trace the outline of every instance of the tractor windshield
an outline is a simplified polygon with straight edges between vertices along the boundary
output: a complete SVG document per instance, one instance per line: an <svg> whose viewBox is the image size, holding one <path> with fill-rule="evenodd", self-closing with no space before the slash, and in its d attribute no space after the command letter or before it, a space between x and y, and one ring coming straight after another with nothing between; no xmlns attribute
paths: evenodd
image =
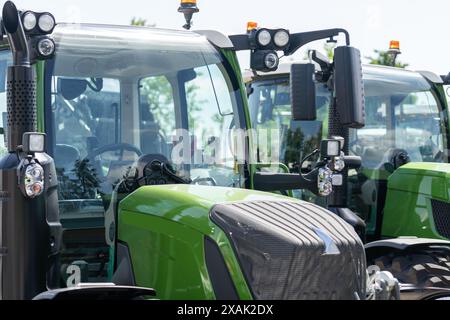
<svg viewBox="0 0 450 320"><path fill-rule="evenodd" d="M46 63L46 131L50 139L49 153L54 156L59 182L60 213L64 229L64 242L66 250L62 259L68 264L78 259L89 262L89 273L94 281L106 277L107 250L97 250L105 242L104 215L115 187L129 171L130 166L140 158L150 155L158 159L166 159L173 169L174 173L188 183L223 186L240 186L241 177L233 158L229 130L241 126L238 113L242 111L239 85L228 63L206 38L191 32L163 30L154 28L59 24L55 30L54 38L57 45L56 58ZM83 243L93 250L85 249Z"/></svg>
<svg viewBox="0 0 450 320"><path fill-rule="evenodd" d="M417 73L387 68L365 67L364 79L365 83L366 105L366 128L352 131L350 148L353 153L362 156L365 168L378 168L388 161L389 155L396 149L406 151L413 162L447 162L447 141L445 133L445 128L447 116L444 111L431 86L421 75Z"/></svg>
<svg viewBox="0 0 450 320"><path fill-rule="evenodd" d="M381 168L388 159L393 150L406 150L412 162L447 162L447 142L445 130L447 116L430 84L418 73L387 68L364 66L364 75L366 102L366 126L359 130L351 130L350 147L352 154L361 156L365 167L370 169ZM317 121L305 122L292 122L291 117L288 76L283 76L276 79L262 80L252 83L252 92L249 98L250 104L252 123L256 129L265 128L273 128L280 129L281 138L280 162L287 164L295 171L299 158L298 149L306 154L317 148L321 138L327 135L328 109L331 99L329 90L322 84L318 84L316 89ZM302 131L302 140L295 139L295 134L300 127ZM259 152L264 154L264 146L259 146Z"/></svg>
<svg viewBox="0 0 450 320"><path fill-rule="evenodd" d="M51 118L53 123L54 153L58 169L64 170L62 181L80 176L79 159L95 160L94 168L97 181L92 181L92 187L84 186L79 191L81 198L95 193L94 184L107 181L111 184L121 178L130 161L146 154L161 154L170 161L179 176L196 181L223 186L233 186L238 183L227 132L233 126L239 126L233 120L237 109L238 83L228 75L227 67L218 51L203 37L192 33L144 28L83 25L79 26L62 25L55 32L55 38L58 45L57 54L52 66L51 81ZM73 190L62 188L63 198L73 197ZM190 142L189 148L176 148L184 138Z"/></svg>
<svg viewBox="0 0 450 320"><path fill-rule="evenodd" d="M447 134L448 114L442 94L419 73L390 68L374 66L363 66L366 106L366 127L357 130L351 129L349 145L351 154L361 156L363 165L357 172L351 171L349 175L350 188L352 195L349 206L361 215L368 223L368 235L376 232L377 224L376 220L383 208L388 176L397 168L396 155L406 152L412 162L448 162L448 139ZM289 77L285 73L277 76L264 77L251 83L251 93L249 97L252 124L258 131L258 141L262 141L261 128L279 129L279 162L288 166L291 172L299 172L299 158L318 148L320 140L328 135L328 111L331 99L330 91L322 84L318 84L316 92L317 121L301 122L291 121L291 114L289 92ZM304 190L295 190L294 195L302 199L322 205L327 205L323 200ZM262 162L275 160L264 156L272 146L260 143L257 156ZM306 161L302 170L308 170L310 163Z"/></svg>

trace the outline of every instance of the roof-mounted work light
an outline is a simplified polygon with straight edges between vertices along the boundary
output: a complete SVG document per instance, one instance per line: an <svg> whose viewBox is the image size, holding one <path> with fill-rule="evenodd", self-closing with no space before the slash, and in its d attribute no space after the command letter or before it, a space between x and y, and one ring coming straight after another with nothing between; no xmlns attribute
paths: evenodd
<svg viewBox="0 0 450 320"><path fill-rule="evenodd" d="M22 24L27 35L46 35L52 33L52 32L56 25L55 19L53 15L47 12L40 13L31 11L26 11L21 14Z"/></svg>
<svg viewBox="0 0 450 320"><path fill-rule="evenodd" d="M36 51L39 58L39 59L44 60L53 57L56 48L55 43L51 38L46 37L42 37L36 40Z"/></svg>
<svg viewBox="0 0 450 320"><path fill-rule="evenodd" d="M251 69L260 71L265 72L275 71L278 67L279 63L279 58L277 52L273 50L256 50L251 54L251 58L250 65Z"/></svg>
<svg viewBox="0 0 450 320"><path fill-rule="evenodd" d="M260 49L282 51L286 50L288 48L290 41L290 34L288 30L282 29L252 28L250 33L248 27L247 28L249 35L249 40L253 49L256 50Z"/></svg>
<svg viewBox="0 0 450 320"><path fill-rule="evenodd" d="M277 51L284 51L289 47L290 39L289 31L285 29L278 29L258 28L258 24L255 22L247 22L247 31L249 47L252 50L251 55L251 68L258 71L267 72L273 71L277 69L279 64L279 59Z"/></svg>

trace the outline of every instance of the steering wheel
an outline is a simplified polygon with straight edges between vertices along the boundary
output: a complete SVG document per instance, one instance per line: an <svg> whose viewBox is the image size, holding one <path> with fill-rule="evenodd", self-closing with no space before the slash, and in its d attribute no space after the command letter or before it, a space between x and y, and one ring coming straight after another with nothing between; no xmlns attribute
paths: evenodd
<svg viewBox="0 0 450 320"><path fill-rule="evenodd" d="M123 156L125 151L129 151L133 152L139 156L137 157L141 157L143 155L142 151L133 145L126 143L119 143L115 144L111 144L103 146L100 147L95 149L87 155L86 156L82 161L86 161L92 164L92 166L95 162L94 159L98 156L102 154L108 152L121 150L120 155L119 161L123 161ZM100 176L102 176L101 173L96 173Z"/></svg>
<svg viewBox="0 0 450 320"><path fill-rule="evenodd" d="M360 138L356 138L348 143L349 147L349 151L356 155L360 155L363 150L361 146L361 143Z"/></svg>
<svg viewBox="0 0 450 320"><path fill-rule="evenodd" d="M217 186L217 184L216 180L212 177L198 177L193 180L192 179L192 184L197 184L197 185L203 182L209 182L213 185L211 186Z"/></svg>
<svg viewBox="0 0 450 320"><path fill-rule="evenodd" d="M143 154L142 151L133 145L126 143L118 143L116 144L111 144L100 147L95 149L85 157L85 159L90 160L92 160L99 155L107 152L120 150L121 151L120 156L120 160L123 160L124 151L130 151L136 153L140 158Z"/></svg>

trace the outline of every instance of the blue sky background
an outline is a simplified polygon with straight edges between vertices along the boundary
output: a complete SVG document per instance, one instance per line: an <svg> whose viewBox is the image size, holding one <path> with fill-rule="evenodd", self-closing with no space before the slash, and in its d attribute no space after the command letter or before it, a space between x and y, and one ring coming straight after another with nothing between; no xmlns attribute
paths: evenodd
<svg viewBox="0 0 450 320"><path fill-rule="evenodd" d="M197 0L201 11L194 18L195 24L194 29L215 29L227 34L245 32L246 22L250 20L259 22L260 26L273 27L284 27L296 32L318 29L339 27L346 28L350 33L353 46L358 47L364 56L371 55L374 48L386 49L390 39L400 39L403 53L399 60L410 64L410 69L419 70L429 70L443 75L450 71L450 44L448 32L450 28L450 1L438 0L329 0L314 1L294 0L223 0ZM59 21L122 24L128 24L133 17L143 18L159 27L172 28L180 28L184 22L182 15L177 12L179 0L128 0L124 1L88 0L16 0L17 7L41 11L51 11ZM242 67L248 66L247 55L240 55ZM312 48L322 48L322 43L312 45ZM296 55L301 58L305 53L300 52Z"/></svg>

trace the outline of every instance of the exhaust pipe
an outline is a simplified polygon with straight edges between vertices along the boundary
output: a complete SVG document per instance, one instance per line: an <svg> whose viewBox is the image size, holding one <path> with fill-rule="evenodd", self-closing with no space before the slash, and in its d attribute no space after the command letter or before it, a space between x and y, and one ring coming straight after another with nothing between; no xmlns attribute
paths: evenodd
<svg viewBox="0 0 450 320"><path fill-rule="evenodd" d="M30 64L30 55L27 41L20 17L15 5L11 1L7 1L3 8L3 23L11 50L13 57L13 65L8 68L7 95L7 122L8 128L7 133L8 149L9 153L16 152L17 147L22 144L22 137L25 132L35 132L37 128L36 103L36 76L34 70Z"/></svg>
<svg viewBox="0 0 450 320"><path fill-rule="evenodd" d="M13 64L16 66L30 66L29 51L27 42L21 20L19 16L18 11L13 2L7 1L4 6L2 11L3 23L13 55Z"/></svg>
<svg viewBox="0 0 450 320"><path fill-rule="evenodd" d="M7 1L3 8L2 23L7 36L13 58L13 65L8 68L7 79L7 138L9 154L0 160L0 291L0 299L11 300L31 299L42 292L59 287L59 250L61 238L57 189L58 183L53 159L44 152L44 142L39 145L43 146L38 150L30 150L29 136L38 136L44 141L42 134L37 134L36 85L36 76L34 68L30 62L30 50L18 10L11 1ZM35 183L40 189L38 194L27 194L29 179L26 175L33 167L39 169L39 176Z"/></svg>

